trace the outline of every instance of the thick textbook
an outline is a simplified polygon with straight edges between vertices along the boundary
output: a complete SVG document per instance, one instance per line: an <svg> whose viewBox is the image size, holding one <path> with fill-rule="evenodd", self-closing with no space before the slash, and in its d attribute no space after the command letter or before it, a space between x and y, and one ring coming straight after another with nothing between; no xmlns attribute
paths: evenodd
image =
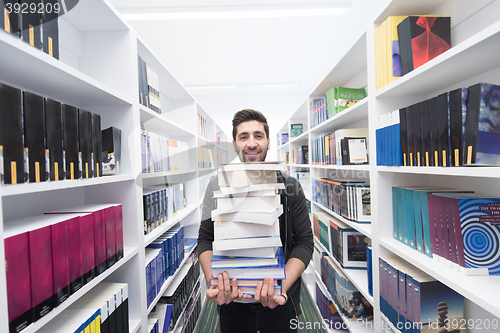
<svg viewBox="0 0 500 333"><path fill-rule="evenodd" d="M102 158L102 143L101 120L101 116L92 112L91 122L92 120L91 129L91 148L92 146L91 156L93 175L95 177L101 177L103 173Z"/></svg>
<svg viewBox="0 0 500 333"><path fill-rule="evenodd" d="M227 256L240 257L247 257L270 258L274 258L277 250L277 246L273 246L269 247L254 248L249 251L249 249L224 250L219 250L213 249L213 255Z"/></svg>
<svg viewBox="0 0 500 333"><path fill-rule="evenodd" d="M238 287L257 287L259 282L264 280L262 279L238 279L237 282ZM212 278L210 281L211 285L214 286L218 286L218 278ZM274 282L273 284L275 287L279 285L279 280L274 280Z"/></svg>
<svg viewBox="0 0 500 333"><path fill-rule="evenodd" d="M120 174L121 152L121 129L114 127L110 127L102 131L102 173L106 175Z"/></svg>
<svg viewBox="0 0 500 333"><path fill-rule="evenodd" d="M213 245L213 249L218 251L235 250L239 250L246 249L250 251L255 248L266 247L281 246L281 240L279 236L266 236L264 237L258 237L238 238L218 240L214 240Z"/></svg>
<svg viewBox="0 0 500 333"><path fill-rule="evenodd" d="M483 165L500 165L500 122L498 119L498 104L500 100L500 86L487 83L479 83L469 87L468 94L468 106L466 115L465 130L464 164L468 165L472 164Z"/></svg>
<svg viewBox="0 0 500 333"><path fill-rule="evenodd" d="M341 221L333 217L329 217L330 241L330 251L337 261L345 268L366 268L367 262L366 252L368 240L363 234L348 226Z"/></svg>
<svg viewBox="0 0 500 333"><path fill-rule="evenodd" d="M217 210L223 211L240 210L246 210L250 207L254 207L263 210L267 210L279 207L281 204L280 197L281 196L275 193L271 193L266 195L259 195L237 196L221 197L217 198Z"/></svg>
<svg viewBox="0 0 500 333"><path fill-rule="evenodd" d="M212 269L219 268L223 268L256 267L267 266L278 265L278 257L274 258L263 258L241 257L237 258L225 256L213 256L211 260L212 262L211 267Z"/></svg>
<svg viewBox="0 0 500 333"><path fill-rule="evenodd" d="M27 155L24 150L23 133L22 114L21 91L8 85L0 84L0 153L2 166L0 169L4 184L14 184L23 183L28 180L25 177L25 171L27 177L27 170L25 170L25 166Z"/></svg>
<svg viewBox="0 0 500 333"><path fill-rule="evenodd" d="M61 103L48 98L45 98L45 119L46 141L48 156L50 175L50 181L56 181L65 179L65 154L63 144L62 114Z"/></svg>
<svg viewBox="0 0 500 333"><path fill-rule="evenodd" d="M46 10L41 13L42 43L42 47L44 52L53 57L59 60L59 41L58 14L54 11L50 11ZM49 5L54 6L57 2L58 4L57 0L41 0L46 9Z"/></svg>
<svg viewBox="0 0 500 333"><path fill-rule="evenodd" d="M280 236L279 225L279 221L277 218L272 225L264 225L253 223L236 222L228 221L214 221L214 240L234 239L248 237Z"/></svg>
<svg viewBox="0 0 500 333"><path fill-rule="evenodd" d="M218 210L213 210L211 213L212 220L217 221L227 221L244 222L261 224L268 225L272 225L278 217L282 215L283 211L283 206L281 205L276 208L272 208L265 211L259 211L255 209L250 210L248 207L245 211L241 210L237 211L233 210L226 210L222 211Z"/></svg>
<svg viewBox="0 0 500 333"><path fill-rule="evenodd" d="M281 252L280 250L278 262L278 265L266 266L261 267L231 268L218 268L212 270L213 276L218 276L219 273L227 272L229 279L262 279L265 277L281 280L286 278L285 275L285 262L282 250Z"/></svg>
<svg viewBox="0 0 500 333"><path fill-rule="evenodd" d="M21 9L19 17L21 22L22 34L21 38L27 43L34 47L38 49L42 49L41 30L40 24L41 18L40 11L35 10L31 10L33 7L39 9L41 4L41 0L18 0L22 8L30 8L30 10L22 10Z"/></svg>
<svg viewBox="0 0 500 333"><path fill-rule="evenodd" d="M66 174L66 179L77 179L81 178L81 156L79 153L78 128L78 117L77 108L66 104L62 104L63 137Z"/></svg>
<svg viewBox="0 0 500 333"><path fill-rule="evenodd" d="M273 183L269 184L265 184L251 185L235 188L237 187L222 187L219 194L227 196L237 194L241 194L255 192L257 195L267 193L267 191L285 189L284 183ZM218 195L219 191L214 191L214 195Z"/></svg>
<svg viewBox="0 0 500 333"><path fill-rule="evenodd" d="M79 153L81 156L81 178L93 178L93 173L92 150L92 130L91 126L92 120L92 116L90 112L82 109L78 109L78 129L79 149Z"/></svg>
<svg viewBox="0 0 500 333"><path fill-rule="evenodd" d="M46 171L48 160L47 162L45 129L44 108L44 98L35 94L23 91L23 113L24 129L25 149L28 149L28 156L29 178L29 182L42 182L47 180L47 175Z"/></svg>

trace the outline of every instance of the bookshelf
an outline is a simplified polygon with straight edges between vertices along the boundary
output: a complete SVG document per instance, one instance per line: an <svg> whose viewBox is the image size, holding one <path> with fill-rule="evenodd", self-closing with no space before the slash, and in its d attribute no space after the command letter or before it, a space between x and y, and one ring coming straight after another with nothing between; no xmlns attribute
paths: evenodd
<svg viewBox="0 0 500 333"><path fill-rule="evenodd" d="M211 168L199 169L197 147L202 144L213 151L214 158L216 148L227 161L227 147L217 144L217 132L221 142L227 141L227 137L207 111L193 97L107 0L92 0L82 2L72 10L59 18L60 60L55 59L8 33L0 30L0 82L96 113L101 115L102 129L113 126L121 129L122 156L119 175L96 178L0 186L0 236L4 239L3 222L54 210L86 204L107 203L121 203L123 211L124 257L43 317L26 328L22 332L35 332L57 317L73 303L102 281L127 283L129 287L129 306L130 332L147 333L147 315L151 310L146 305L145 247L178 222L185 227L185 237L196 239L200 220L202 199L205 190L200 184L206 183L215 170L215 164ZM190 149L182 156L190 162L185 170L142 173L140 135L141 128L170 138L187 142ZM143 189L154 185L186 182L186 206L152 233L143 235ZM138 54L158 75L160 82L162 113L159 114L139 104L137 58ZM0 331L9 332L8 323L7 299L5 291L0 298ZM197 112L201 112L207 121L206 136L202 138L197 134L196 122ZM0 289L6 290L5 265L0 265ZM5 259L4 246L0 246L0 258ZM174 277L164 283L164 291ZM179 269L175 274L179 276L184 272ZM184 255L186 261L192 251Z"/></svg>
<svg viewBox="0 0 500 333"><path fill-rule="evenodd" d="M500 4L496 1L477 1L429 0L417 1L391 0L373 17L362 34L358 35L323 80L311 91L305 102L298 107L284 126L285 130L294 119L303 117L305 104L308 109L310 101L324 96L327 90L335 86L344 86L356 88L365 88L368 97L315 127L309 127L309 140L323 133L330 133L338 129L364 127L369 127L369 141L370 164L359 166L325 166L311 165L299 167L310 169L311 179L329 176L341 178L360 178L370 181L372 224L358 224L343 220L347 224L372 239L374 269L373 274L374 297L370 299L374 307L374 332L396 332L379 309L379 276L377 266L379 256L401 258L465 296L466 318L497 320L500 315L500 307L491 292L500 286L500 278L496 276L466 276L403 245L392 238L392 186L430 185L469 189L482 193L500 195L500 167L393 167L376 165L375 131L377 127L377 117L395 110L432 97L444 92L482 82L500 84L500 60L495 56L500 40L500 21L488 13L500 10ZM374 32L390 15L435 14L452 17L452 48L399 79L376 91ZM313 202L312 213L323 211L337 218L341 218L321 205ZM279 149L281 156L294 148L293 142ZM488 329L473 327L466 332L495 332L492 328ZM363 294L364 282L361 286L359 276L350 276ZM308 120L312 123L312 110L307 110ZM290 165L290 171L294 172L299 165ZM316 240L316 247L325 250ZM311 193L306 193L306 197L311 197Z"/></svg>

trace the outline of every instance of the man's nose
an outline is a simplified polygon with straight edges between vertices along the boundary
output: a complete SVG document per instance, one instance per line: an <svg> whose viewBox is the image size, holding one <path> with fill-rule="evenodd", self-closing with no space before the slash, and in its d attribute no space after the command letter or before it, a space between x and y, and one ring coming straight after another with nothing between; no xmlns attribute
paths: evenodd
<svg viewBox="0 0 500 333"><path fill-rule="evenodd" d="M247 146L252 147L256 147L257 144L255 138L252 136L250 136L248 141Z"/></svg>

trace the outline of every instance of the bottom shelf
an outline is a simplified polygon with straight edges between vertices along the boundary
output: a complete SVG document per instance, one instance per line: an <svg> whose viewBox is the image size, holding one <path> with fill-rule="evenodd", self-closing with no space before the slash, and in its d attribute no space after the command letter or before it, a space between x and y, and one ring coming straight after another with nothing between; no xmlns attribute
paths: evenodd
<svg viewBox="0 0 500 333"><path fill-rule="evenodd" d="M401 331L397 329L387 317L381 312L380 313L382 320L382 330L383 328L386 332L395 333L401 333Z"/></svg>
<svg viewBox="0 0 500 333"><path fill-rule="evenodd" d="M129 333L134 333L138 332L138 331L141 326L141 321L139 320L131 320L129 324Z"/></svg>
<svg viewBox="0 0 500 333"><path fill-rule="evenodd" d="M348 318L340 312L338 306L333 302L333 298L330 294L326 287L322 282L321 277L317 271L315 271L316 281L320 287L322 291L333 304L337 310L342 319L346 325L342 325L345 327L352 333L374 333L374 320L369 321L361 320L353 320Z"/></svg>

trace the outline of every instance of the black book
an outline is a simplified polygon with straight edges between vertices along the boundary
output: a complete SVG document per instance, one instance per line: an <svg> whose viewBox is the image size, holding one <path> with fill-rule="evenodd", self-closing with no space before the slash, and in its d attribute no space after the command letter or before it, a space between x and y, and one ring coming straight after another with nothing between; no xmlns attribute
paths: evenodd
<svg viewBox="0 0 500 333"><path fill-rule="evenodd" d="M409 105L406 109L407 132L408 160L409 164L406 165L410 166L414 166L416 165L414 135L414 128L413 123L414 119L413 114L413 107Z"/></svg>
<svg viewBox="0 0 500 333"><path fill-rule="evenodd" d="M1 131L0 145L3 149L3 178L4 184L16 184L25 182L25 159L23 137L21 90L0 83L0 123Z"/></svg>
<svg viewBox="0 0 500 333"><path fill-rule="evenodd" d="M62 116L61 103L47 98L45 101L45 117L46 135L49 165L50 179L52 181L63 180L65 177L65 164L63 150L64 150L63 145Z"/></svg>
<svg viewBox="0 0 500 333"><path fill-rule="evenodd" d="M366 137L345 137L341 139L342 161L342 165L347 165L368 164L368 161L366 151Z"/></svg>
<svg viewBox="0 0 500 333"><path fill-rule="evenodd" d="M42 47L44 52L57 59L59 59L59 42L58 19L58 14L54 11L44 10L41 15L42 29ZM54 8L54 5L58 3L58 0L42 0L45 9Z"/></svg>
<svg viewBox="0 0 500 333"><path fill-rule="evenodd" d="M441 162L440 166L450 166L449 136L449 121L448 98L448 93L443 93L437 97L438 124L439 149L440 161Z"/></svg>
<svg viewBox="0 0 500 333"><path fill-rule="evenodd" d="M78 141L78 115L76 107L71 106L66 104L62 104L63 126L63 135L64 149L66 173L66 179L78 179L81 177Z"/></svg>
<svg viewBox="0 0 500 333"><path fill-rule="evenodd" d="M410 166L409 159L407 140L407 127L406 112L406 108L401 108L400 110L399 108L400 124L400 136L402 153L403 161L403 166Z"/></svg>
<svg viewBox="0 0 500 333"><path fill-rule="evenodd" d="M433 163L432 166L442 166L442 155L440 152L439 141L438 110L437 112L438 106L438 99L439 98L435 97L429 100L429 106L430 114L429 112L430 123L431 143L432 159Z"/></svg>
<svg viewBox="0 0 500 333"><path fill-rule="evenodd" d="M15 0L3 0L3 14L2 12L3 20L3 29L7 32L15 35L19 37L21 36L21 32L22 28L20 16L16 11L15 8L20 5L19 1Z"/></svg>
<svg viewBox="0 0 500 333"><path fill-rule="evenodd" d="M41 29L40 24L41 16L39 12L40 8L41 2L40 0L20 0L21 7L23 10L21 10L22 35L22 39L29 44L34 47L38 49L42 49L41 33ZM23 9L27 7L27 11ZM32 8L36 8L33 12Z"/></svg>
<svg viewBox="0 0 500 333"><path fill-rule="evenodd" d="M144 96L143 80L142 65L142 59L139 54L138 57L138 74L139 98L139 102L141 105L145 105Z"/></svg>
<svg viewBox="0 0 500 333"><path fill-rule="evenodd" d="M102 165L104 175L118 174L120 172L121 152L121 130L114 127L110 127L102 131Z"/></svg>
<svg viewBox="0 0 500 333"><path fill-rule="evenodd" d="M407 42L407 38L406 36L408 32L406 31L405 27L401 22L397 27L399 48L401 60L402 74L403 75L407 74L410 71L408 67L407 52L407 48L406 44Z"/></svg>
<svg viewBox="0 0 500 333"><path fill-rule="evenodd" d="M425 100L420 103L421 118L422 140L423 164L425 166L433 166L434 164L432 151L431 146L431 134L430 111L430 105L429 100Z"/></svg>
<svg viewBox="0 0 500 333"><path fill-rule="evenodd" d="M463 156L462 133L462 88L453 90L448 93L449 99L449 111L450 137L451 159L451 166L459 166L463 165Z"/></svg>
<svg viewBox="0 0 500 333"><path fill-rule="evenodd" d="M500 101L500 85L484 83L479 83L469 87L468 94L468 104L466 116L465 131L464 164L493 165L497 166L500 165L500 122L497 116L498 112L498 104Z"/></svg>
<svg viewBox="0 0 500 333"><path fill-rule="evenodd" d="M93 178L93 165L91 156L92 148L91 142L92 138L91 123L91 113L82 109L78 109L78 117L79 149L79 153L81 156L81 163L82 169L81 178Z"/></svg>
<svg viewBox="0 0 500 333"><path fill-rule="evenodd" d="M144 99L143 97L144 103L144 105L149 108L150 105L149 100L148 77L147 79L147 68L146 63L143 59L142 62L141 68L142 74L142 81L143 93Z"/></svg>
<svg viewBox="0 0 500 333"><path fill-rule="evenodd" d="M424 162L423 146L422 133L422 125L421 112L420 103L417 103L412 106L413 116L414 133L415 161L415 166L421 166L425 165Z"/></svg>
<svg viewBox="0 0 500 333"><path fill-rule="evenodd" d="M23 91L23 106L24 128L25 147L28 151L29 182L42 182L47 180L46 168L47 164L46 157L46 146L44 122L44 98L35 94Z"/></svg>
<svg viewBox="0 0 500 333"><path fill-rule="evenodd" d="M93 113L92 116L92 151L91 156L92 154L93 176L96 177L102 177L102 143L101 120L101 116L97 114Z"/></svg>

